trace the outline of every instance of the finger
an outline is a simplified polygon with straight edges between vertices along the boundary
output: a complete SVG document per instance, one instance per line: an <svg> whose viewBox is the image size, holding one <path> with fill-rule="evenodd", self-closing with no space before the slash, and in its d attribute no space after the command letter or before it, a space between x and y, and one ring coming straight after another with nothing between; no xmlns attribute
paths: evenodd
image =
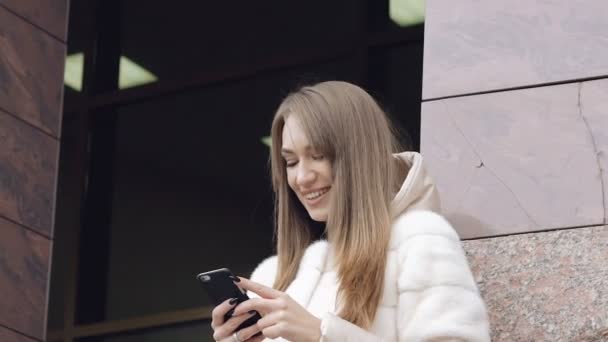
<svg viewBox="0 0 608 342"><path fill-rule="evenodd" d="M241 278L236 276L229 276L230 279L234 281L232 282L240 289L242 293L246 293L246 291L240 286Z"/></svg>
<svg viewBox="0 0 608 342"><path fill-rule="evenodd" d="M256 324L254 324L250 326L239 330L239 338L243 341L245 341L253 337L257 334L261 332L261 331Z"/></svg>
<svg viewBox="0 0 608 342"><path fill-rule="evenodd" d="M277 310L279 311L274 311L268 314L263 317L257 322L257 326L261 331L282 321L286 321L286 318L287 312L283 310Z"/></svg>
<svg viewBox="0 0 608 342"><path fill-rule="evenodd" d="M283 336L286 331L286 323L282 322L278 323L270 326L262 330L263 334L268 338L273 339Z"/></svg>
<svg viewBox="0 0 608 342"><path fill-rule="evenodd" d="M259 334L245 341L248 342L259 342L263 341L266 337L261 333L259 333Z"/></svg>
<svg viewBox="0 0 608 342"><path fill-rule="evenodd" d="M263 315L267 313L281 308L276 301L267 299L259 298L253 298L240 303L235 309L234 314L241 314L253 311L257 311Z"/></svg>
<svg viewBox="0 0 608 342"><path fill-rule="evenodd" d="M245 314L243 315L236 315L229 319L222 325L215 330L214 337L215 340L220 340L224 338L232 335L238 327L241 324L248 319L254 315L250 314ZM239 335L240 337L240 332Z"/></svg>
<svg viewBox="0 0 608 342"><path fill-rule="evenodd" d="M260 297L270 299L279 297L284 293L277 290L263 285L252 281L248 279L244 278L240 278L239 286L243 289L253 292L259 295Z"/></svg>
<svg viewBox="0 0 608 342"><path fill-rule="evenodd" d="M225 314L233 308L236 303L236 299L228 299L222 303L214 308L212 312L212 321L211 325L213 329L214 328L224 324L224 318Z"/></svg>

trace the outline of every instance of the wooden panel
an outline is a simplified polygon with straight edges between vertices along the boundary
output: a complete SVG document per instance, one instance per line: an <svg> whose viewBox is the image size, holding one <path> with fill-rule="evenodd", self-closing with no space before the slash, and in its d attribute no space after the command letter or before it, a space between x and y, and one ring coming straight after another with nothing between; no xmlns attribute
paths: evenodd
<svg viewBox="0 0 608 342"><path fill-rule="evenodd" d="M0 318L0 324L14 329L30 336L42 339L45 322L47 281L49 269L49 256L51 242L47 239L0 218L0 280Z"/></svg>
<svg viewBox="0 0 608 342"><path fill-rule="evenodd" d="M67 20L68 0L52 0L34 1L12 0L0 0L0 3L29 21L45 29L58 38L64 41L66 40Z"/></svg>
<svg viewBox="0 0 608 342"><path fill-rule="evenodd" d="M55 136L59 136L63 85L63 75L65 56L65 45L8 11L4 7L0 7L0 108L20 117L35 126Z"/></svg>
<svg viewBox="0 0 608 342"><path fill-rule="evenodd" d="M0 112L0 215L50 236L52 232L52 223L56 183L58 152L58 142L53 138L1 111Z"/></svg>
<svg viewBox="0 0 608 342"><path fill-rule="evenodd" d="M456 3L451 0L428 0L426 14L423 89L423 98L427 99L469 93L552 82L608 75L608 0L591 0L582 2L555 0L540 1L518 0L509 1L493 0L482 1L472 0L461 0Z"/></svg>
<svg viewBox="0 0 608 342"><path fill-rule="evenodd" d="M579 107L579 84L563 85L455 98L426 102L422 105L422 127L421 150L441 193L444 212L464 238L470 238L539 230L603 224L604 220L603 187L597 152L588 125L595 122L586 122L586 103L591 101L588 96L583 96ZM594 129L605 131L605 127L599 126Z"/></svg>
<svg viewBox="0 0 608 342"><path fill-rule="evenodd" d="M589 228L582 228L468 241L463 243L475 278L489 311L493 342L528 341L554 341L597 342L608 341L608 258L608 226Z"/></svg>
<svg viewBox="0 0 608 342"><path fill-rule="evenodd" d="M36 340L26 337L13 331L7 329L3 327L0 327L0 341L5 342L35 342Z"/></svg>

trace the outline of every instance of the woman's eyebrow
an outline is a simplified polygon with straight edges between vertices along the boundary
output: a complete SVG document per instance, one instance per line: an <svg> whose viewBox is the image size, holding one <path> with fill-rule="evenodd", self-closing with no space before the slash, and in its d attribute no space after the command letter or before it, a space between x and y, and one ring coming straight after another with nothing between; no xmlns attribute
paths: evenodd
<svg viewBox="0 0 608 342"><path fill-rule="evenodd" d="M282 154L295 154L295 152L293 150L285 148L282 148L281 151ZM308 145L303 148L307 151L313 150L313 147L309 145Z"/></svg>

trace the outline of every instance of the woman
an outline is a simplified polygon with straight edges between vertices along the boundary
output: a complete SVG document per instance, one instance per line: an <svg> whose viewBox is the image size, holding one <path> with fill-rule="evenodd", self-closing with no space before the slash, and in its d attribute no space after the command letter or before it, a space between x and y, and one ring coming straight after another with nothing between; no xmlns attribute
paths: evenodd
<svg viewBox="0 0 608 342"><path fill-rule="evenodd" d="M224 322L223 317L235 304L228 300L214 309L212 323L216 341L258 341L265 338L299 341L490 341L487 315L456 234L447 221L437 214L439 201L434 185L425 172L420 154L410 152L393 155L398 146L387 117L370 95L356 85L332 81L305 87L287 96L276 112L271 131L272 142L271 163L273 186L276 196L277 255L262 262L252 274L251 280L240 278L236 280L242 288L257 296L235 307L233 317ZM235 332L236 327L250 316L254 310L263 315L256 325ZM324 222L324 232L317 231L315 222Z"/></svg>

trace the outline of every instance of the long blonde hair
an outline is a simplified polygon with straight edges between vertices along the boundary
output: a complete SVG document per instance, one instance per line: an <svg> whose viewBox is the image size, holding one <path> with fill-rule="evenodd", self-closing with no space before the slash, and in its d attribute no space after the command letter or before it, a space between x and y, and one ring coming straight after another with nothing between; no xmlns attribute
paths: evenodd
<svg viewBox="0 0 608 342"><path fill-rule="evenodd" d="M315 149L324 154L332 163L333 193L326 225L327 238L334 249L339 285L340 317L366 329L373 322L382 297L391 223L390 203L397 186L397 164L391 155L399 148L394 132L386 115L370 95L359 87L346 82L330 81L304 87L288 95L279 106L274 118L271 131L272 144L271 159L272 184L275 194L275 216L278 262L278 273L273 286L283 292L294 279L304 252L313 239L310 217L288 185L285 164L281 156L283 126L288 116L296 115L309 140Z"/></svg>

